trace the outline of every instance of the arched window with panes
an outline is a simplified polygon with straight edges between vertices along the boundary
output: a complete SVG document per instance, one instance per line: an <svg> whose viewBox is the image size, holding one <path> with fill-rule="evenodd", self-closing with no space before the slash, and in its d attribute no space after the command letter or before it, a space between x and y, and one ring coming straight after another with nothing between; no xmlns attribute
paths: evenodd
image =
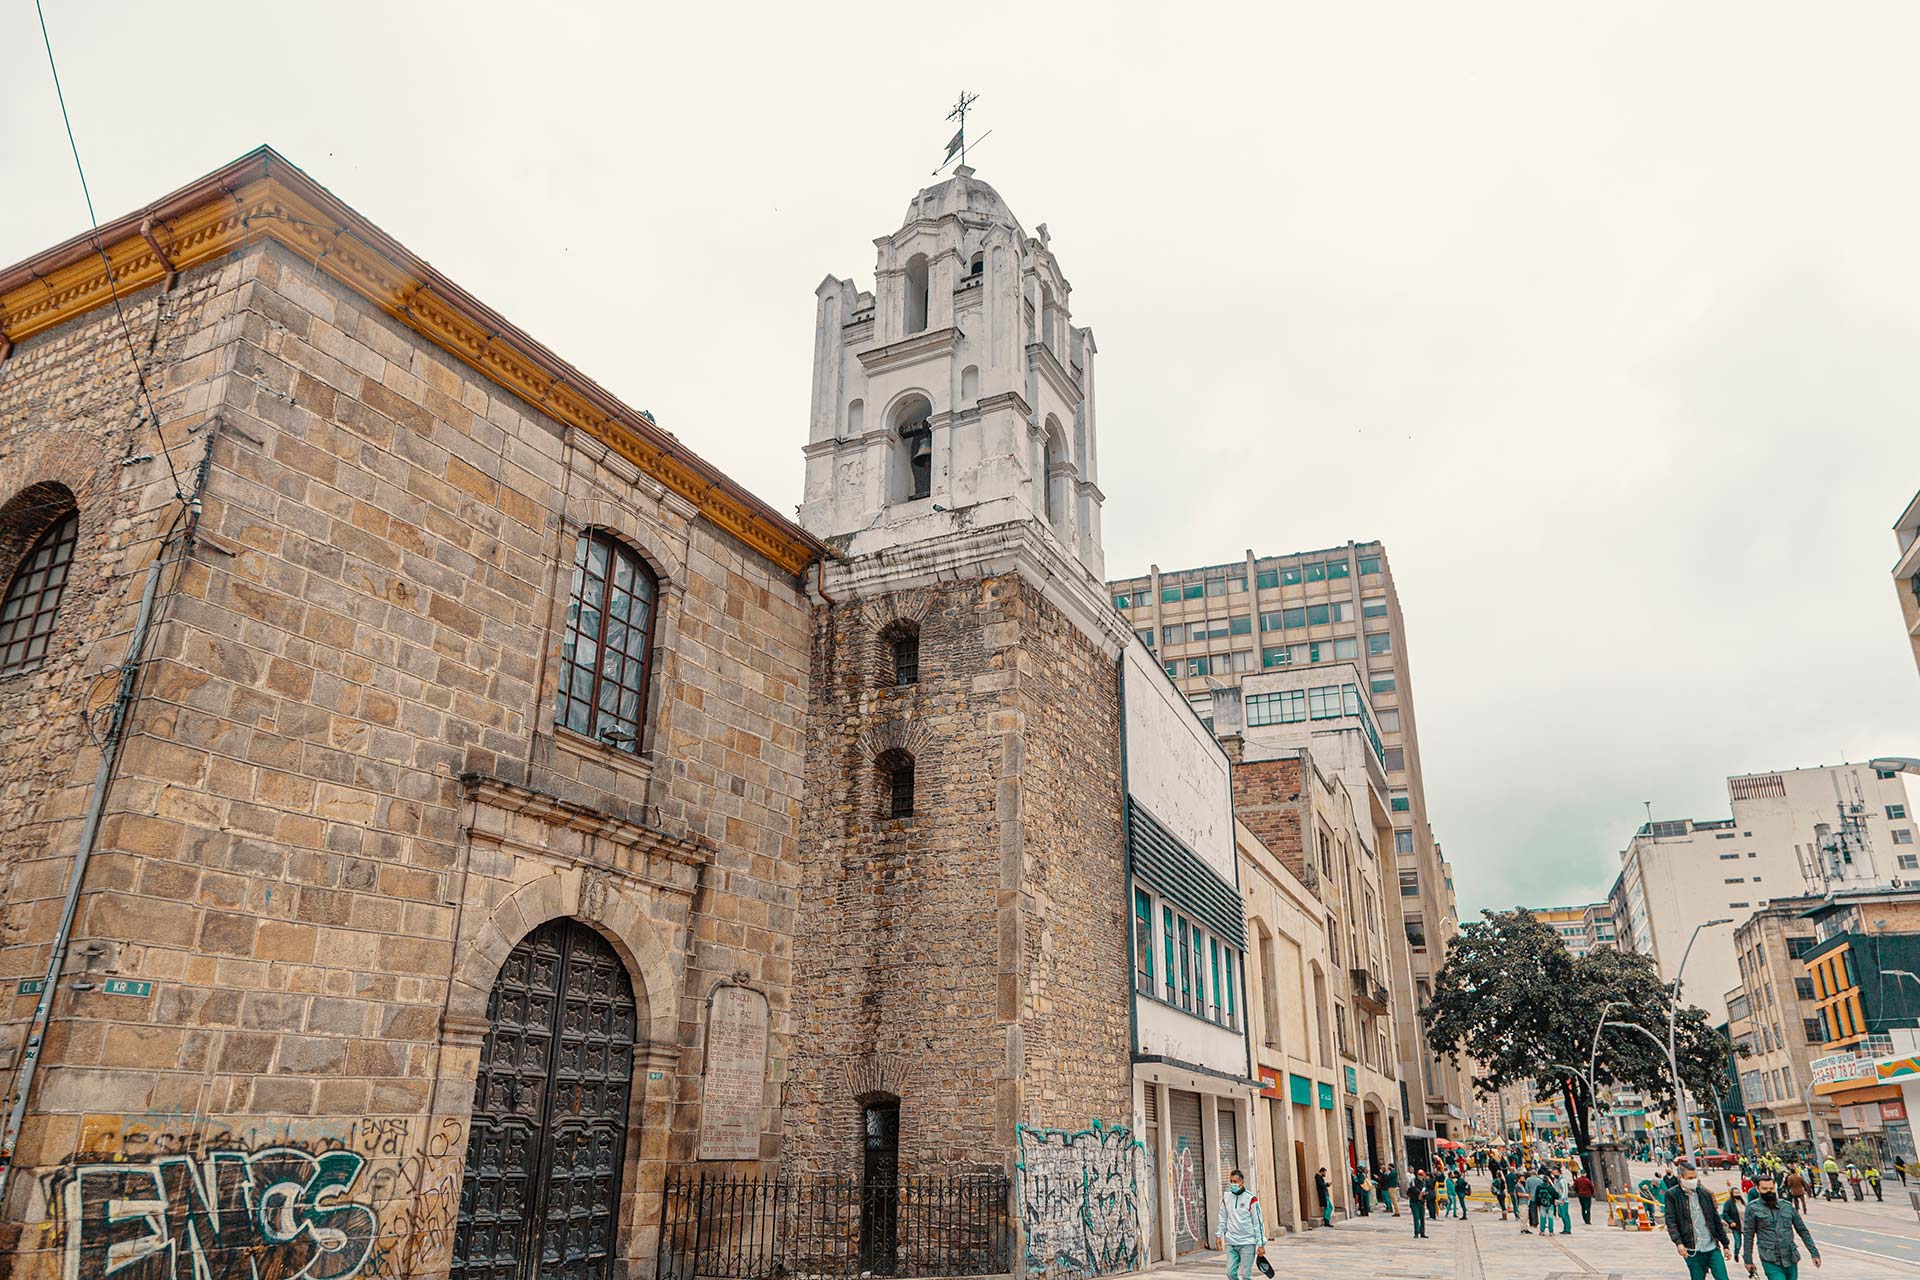
<svg viewBox="0 0 1920 1280"><path fill-rule="evenodd" d="M71 491L55 483L24 489L0 509L0 524L16 534L20 553L11 565L0 559L0 568L10 569L4 594L0 599L0 676L22 673L41 666L55 641L59 607L69 578L79 530L78 514Z"/></svg>
<svg viewBox="0 0 1920 1280"><path fill-rule="evenodd" d="M563 637L555 723L623 751L638 752L642 747L652 667L653 638L658 609L659 585L656 575L636 552L603 529L589 529L578 535Z"/></svg>

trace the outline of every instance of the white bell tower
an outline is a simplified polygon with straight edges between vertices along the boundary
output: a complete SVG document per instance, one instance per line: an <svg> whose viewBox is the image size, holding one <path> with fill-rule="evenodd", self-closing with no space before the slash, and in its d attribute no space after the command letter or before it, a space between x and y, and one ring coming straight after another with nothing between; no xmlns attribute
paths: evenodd
<svg viewBox="0 0 1920 1280"><path fill-rule="evenodd" d="M816 339L802 525L853 558L1016 523L1034 528L1097 583L1103 581L1092 331L1072 324L1068 284L1051 250L1044 224L1030 237L998 194L963 164L947 179L916 194L899 229L879 239L874 292L829 275L817 289Z"/></svg>

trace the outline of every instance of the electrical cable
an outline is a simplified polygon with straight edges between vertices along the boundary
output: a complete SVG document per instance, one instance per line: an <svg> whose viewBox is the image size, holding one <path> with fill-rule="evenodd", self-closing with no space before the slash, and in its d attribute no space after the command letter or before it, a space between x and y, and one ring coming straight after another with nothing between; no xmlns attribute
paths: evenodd
<svg viewBox="0 0 1920 1280"><path fill-rule="evenodd" d="M138 385L140 399L159 439L158 450L166 464L174 487L175 500L185 504L187 497L161 431L161 425L134 343L117 288L113 265L99 236L97 218L66 105L41 1L34 1L64 126L78 174L89 216L92 242L106 269L106 279Z"/></svg>

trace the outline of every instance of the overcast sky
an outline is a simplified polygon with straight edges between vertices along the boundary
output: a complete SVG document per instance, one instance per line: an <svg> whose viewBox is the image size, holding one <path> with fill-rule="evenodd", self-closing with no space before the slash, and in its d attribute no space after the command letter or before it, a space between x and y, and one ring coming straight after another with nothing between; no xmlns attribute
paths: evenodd
<svg viewBox="0 0 1920 1280"><path fill-rule="evenodd" d="M1387 543L1406 613L1431 817L1455 869L1463 916L1484 906L1588 900L1604 892L1646 800L1659 816L1724 816L1726 774L1920 752L1920 684L1898 623L1890 526L1920 483L1920 172L1915 171L1920 5L1635 3L837 6L540 4L133 5L46 0L69 105L101 219L122 214L267 141L418 253L783 509L799 501L815 286L829 271L871 285L874 237L891 231L939 158L956 92L977 91L978 168L1031 229L1043 221L1101 351L1100 452L1108 565L1114 575L1375 538ZM0 259L10 263L86 228L31 5L0 7Z"/></svg>

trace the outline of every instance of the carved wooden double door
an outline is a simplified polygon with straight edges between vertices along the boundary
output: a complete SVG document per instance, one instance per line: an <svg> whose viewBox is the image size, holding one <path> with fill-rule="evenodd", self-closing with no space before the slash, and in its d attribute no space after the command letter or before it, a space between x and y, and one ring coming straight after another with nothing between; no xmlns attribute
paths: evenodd
<svg viewBox="0 0 1920 1280"><path fill-rule="evenodd" d="M492 989L478 1074L451 1270L454 1280L608 1280L618 1244L619 1203L636 1029L635 1001L624 965L605 939L580 921L559 918L535 929L513 949Z"/></svg>

